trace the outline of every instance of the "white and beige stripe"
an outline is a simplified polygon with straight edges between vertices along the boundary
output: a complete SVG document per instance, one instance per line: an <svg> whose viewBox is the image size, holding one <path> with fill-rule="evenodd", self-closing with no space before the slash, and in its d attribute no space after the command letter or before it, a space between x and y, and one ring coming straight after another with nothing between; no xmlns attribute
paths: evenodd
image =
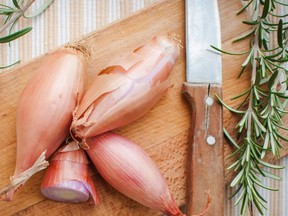
<svg viewBox="0 0 288 216"><path fill-rule="evenodd" d="M20 19L19 23L15 26L18 30L31 25L34 29L28 35L24 36L18 40L11 42L10 46L7 44L0 44L0 65L7 65L21 59L24 63L54 48L76 39L83 35L96 30L110 23L127 16L134 12L150 5L160 0L55 0L47 11L33 19ZM29 10L31 12L40 7L46 0L36 0ZM13 4L11 0L0 0L0 2L9 5ZM4 19L0 17L0 24Z"/></svg>

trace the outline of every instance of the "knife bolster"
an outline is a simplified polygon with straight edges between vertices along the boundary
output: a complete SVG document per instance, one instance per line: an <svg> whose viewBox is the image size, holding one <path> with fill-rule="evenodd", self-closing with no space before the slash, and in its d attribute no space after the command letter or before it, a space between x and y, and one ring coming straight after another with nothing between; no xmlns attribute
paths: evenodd
<svg viewBox="0 0 288 216"><path fill-rule="evenodd" d="M187 195L186 193L187 216L190 216L201 213L206 207L207 197L206 199L205 191L210 191L210 195L212 196L212 202L206 214L208 216L220 216L224 215L224 196L225 192L224 171L224 160L223 137L222 112L222 107L215 96L216 93L221 98L221 85L217 84L199 84L183 83L183 92L187 98L191 106L191 124L189 141L188 146Z"/></svg>

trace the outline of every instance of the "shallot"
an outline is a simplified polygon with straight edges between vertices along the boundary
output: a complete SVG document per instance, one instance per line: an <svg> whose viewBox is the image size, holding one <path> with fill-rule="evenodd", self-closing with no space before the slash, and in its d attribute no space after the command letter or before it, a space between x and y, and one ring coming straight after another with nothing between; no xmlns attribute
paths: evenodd
<svg viewBox="0 0 288 216"><path fill-rule="evenodd" d="M85 93L81 102L73 117L73 122L71 126L71 134L75 139L80 140L80 145L84 148L89 148L85 140L89 138L125 125L139 118L149 111L164 94L171 85L167 79L179 55L179 44L177 41L165 36L156 36L149 43L136 49L132 52L126 53L111 61L110 66L100 72L90 87Z"/></svg>
<svg viewBox="0 0 288 216"><path fill-rule="evenodd" d="M29 179L32 175L48 166L47 158L56 150L69 134L69 129L72 119L72 113L75 109L79 101L82 97L84 89L84 71L86 66L85 55L80 51L71 47L67 47L59 49L46 57L46 58L36 70L21 94L17 109L16 124L17 122L17 145L16 166L14 174L11 178L11 183L0 191L1 200L11 201L15 191Z"/></svg>
<svg viewBox="0 0 288 216"><path fill-rule="evenodd" d="M160 211L170 216L179 216L183 215L179 209L166 183L164 178L155 164L145 151L136 144L125 138L112 132L107 132L97 136L86 140L90 147L87 152L93 163L103 178L113 187L128 197L152 209Z"/></svg>
<svg viewBox="0 0 288 216"><path fill-rule="evenodd" d="M63 148L56 153L50 161L50 165L46 170L41 186L41 193L46 197L53 200L57 201L70 202L75 203L84 202L88 200L91 195L96 206L99 202L98 195L92 179L89 174L87 157L83 149L74 150L67 150ZM73 143L68 144L73 146Z"/></svg>

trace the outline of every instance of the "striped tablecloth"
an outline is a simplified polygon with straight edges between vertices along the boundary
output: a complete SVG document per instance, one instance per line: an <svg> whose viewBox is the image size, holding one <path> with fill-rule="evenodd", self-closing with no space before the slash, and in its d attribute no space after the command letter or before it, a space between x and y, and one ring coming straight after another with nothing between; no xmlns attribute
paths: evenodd
<svg viewBox="0 0 288 216"><path fill-rule="evenodd" d="M148 6L160 0L55 0L53 4L45 12L33 19L21 19L15 28L21 29L32 25L33 29L29 34L22 37L18 40L12 41L11 46L7 45L0 45L0 65L10 64L20 59L24 62L26 62L52 49L78 38L82 35L99 29L112 22L125 17L138 10ZM31 6L27 13L34 11L42 5L47 0L36 0ZM0 2L8 5L12 5L12 0L0 0ZM1 24L4 21L0 19Z"/></svg>
<svg viewBox="0 0 288 216"><path fill-rule="evenodd" d="M16 28L20 29L29 26L33 27L33 31L10 44L0 45L0 65L5 65L10 64L20 59L23 62L27 62L32 59L70 41L78 38L82 35L99 29L112 22L125 17L136 11L155 3L161 0L55 0L53 4L43 13L37 17L32 19L21 19ZM268 206L269 210L265 212L265 215L276 216L288 216L288 211L285 205L287 201L288 175L288 170L276 171L282 176L283 180L279 182L275 181L264 180L264 184L282 189L278 192L261 191L263 195L268 202ZM230 200L226 199L226 216L239 216L240 206L234 207L235 199ZM45 0L36 0L30 9L33 11L41 6ZM278 163L288 167L288 159L284 158ZM12 0L0 0L0 3L11 4ZM227 198L231 193L230 189L227 188ZM253 215L258 215L257 210L255 210ZM0 19L0 22L4 21Z"/></svg>

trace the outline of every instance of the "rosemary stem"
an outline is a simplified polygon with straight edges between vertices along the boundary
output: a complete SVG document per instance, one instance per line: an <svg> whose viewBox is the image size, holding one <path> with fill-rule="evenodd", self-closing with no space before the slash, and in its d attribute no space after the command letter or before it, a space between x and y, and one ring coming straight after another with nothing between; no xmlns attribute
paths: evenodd
<svg viewBox="0 0 288 216"><path fill-rule="evenodd" d="M254 85L256 80L257 66L257 60L259 47L258 44L258 39L259 38L255 37L253 47L253 58L252 69L251 82L251 86L253 86ZM249 100L248 110L249 114L248 116L247 133L247 137L249 138L251 137L252 129L252 118L253 106L254 94L251 94Z"/></svg>
<svg viewBox="0 0 288 216"><path fill-rule="evenodd" d="M259 54L258 50L259 51L258 39L256 36L253 43L253 58L252 67L251 82L251 86L252 88L254 84L255 85L257 69L257 59ZM249 113L248 117L247 128L247 138L250 139L252 135L253 131L252 130L252 116L253 108L254 102L253 104L254 98L254 94L251 94L249 100L248 108L247 112ZM251 216L253 216L253 207L252 202L249 202L248 207L249 211ZM247 145L250 145L250 142L247 142Z"/></svg>
<svg viewBox="0 0 288 216"><path fill-rule="evenodd" d="M0 28L0 36L2 32L7 28L16 20L23 15L26 11L32 4L32 2L33 4L35 0L31 0L27 2L26 5L22 6L24 7L20 9L22 10L18 10L20 11L12 15L11 19L4 25Z"/></svg>

